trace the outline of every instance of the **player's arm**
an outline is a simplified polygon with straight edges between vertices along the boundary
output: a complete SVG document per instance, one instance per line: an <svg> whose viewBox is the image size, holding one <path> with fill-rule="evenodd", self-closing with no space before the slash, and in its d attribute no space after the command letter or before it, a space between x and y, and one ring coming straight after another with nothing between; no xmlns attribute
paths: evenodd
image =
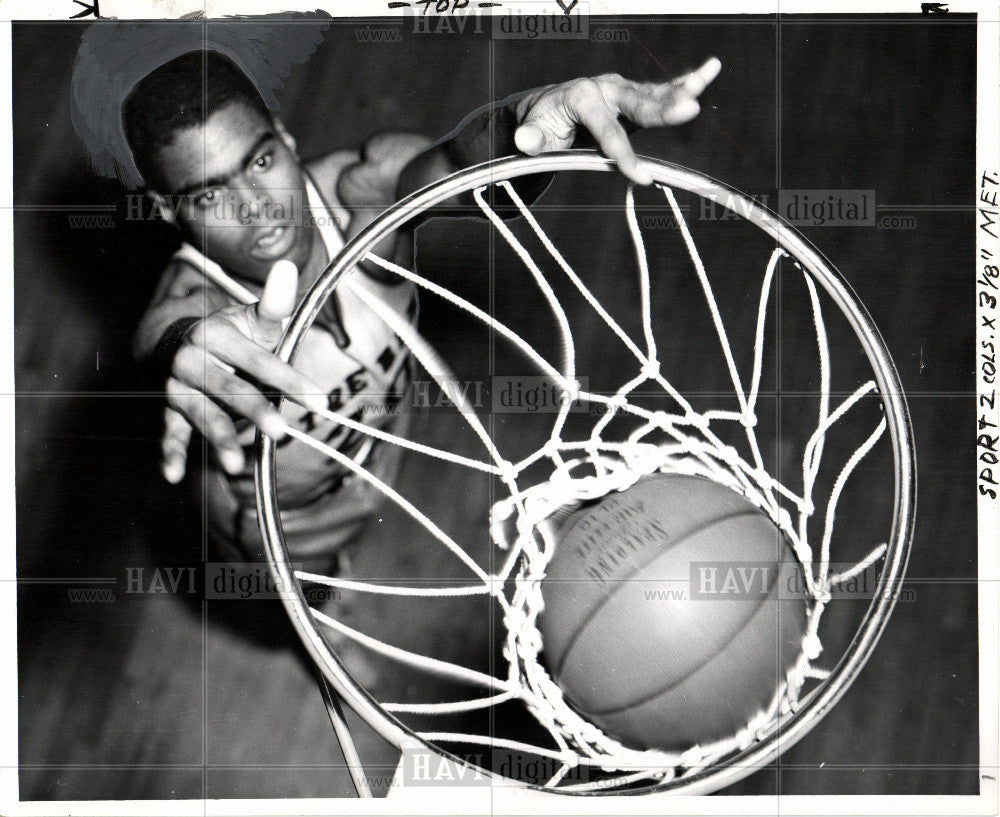
<svg viewBox="0 0 1000 817"><path fill-rule="evenodd" d="M239 473L245 462L232 414L247 418L271 436L281 438L287 426L261 389L276 389L312 409L327 407L321 388L270 353L280 338L284 323L295 308L298 275L293 263L279 262L272 269L258 304L233 306L219 293L208 289L178 269L168 270L138 328L133 345L136 359L156 365L164 372L166 400L162 469L169 482L182 480L192 428L197 428L209 442L223 468L230 473Z"/></svg>
<svg viewBox="0 0 1000 817"><path fill-rule="evenodd" d="M400 198L454 171L500 156L522 152L531 155L572 147L581 132L589 135L603 153L616 162L622 173L638 184L649 184L653 180L638 163L625 127L644 128L682 124L694 118L700 109L697 99L718 74L722 64L713 57L697 69L669 82L659 83L634 82L615 74L573 80L527 91L473 112L444 138L420 153L401 170L396 192ZM529 176L522 198L534 198L549 181L544 178L531 181ZM469 200L444 203L444 209L458 207L457 213L473 203L469 193Z"/></svg>
<svg viewBox="0 0 1000 817"><path fill-rule="evenodd" d="M424 135L408 132L383 132L371 137L357 155L356 160L342 169L336 178L337 197L352 214L346 230L346 240L351 240L388 208L398 200L397 193L400 178L405 167L432 145L432 140ZM371 250L377 257L389 259L407 267L412 262L412 242L394 232L384 237ZM387 280L385 269L363 260L359 266L374 277Z"/></svg>
<svg viewBox="0 0 1000 817"><path fill-rule="evenodd" d="M582 130L610 158L616 161L624 174L638 183L652 182L645 171L639 167L625 127L649 127L680 124L694 118L699 110L697 98L718 73L721 64L714 57L697 69L666 83L637 83L612 74L574 80L527 91L471 112L451 133L436 142L413 133L387 133L374 136L363 148L356 162L343 169L336 184L339 198L353 214L347 238L353 237L376 218L382 211L407 195L462 168L520 151L533 155L571 147ZM421 220L438 215L479 215L471 193L443 202L422 216ZM411 243L405 235L392 234L372 249L378 256L406 264L405 254ZM527 176L512 182L521 198L530 203L542 193L550 180L548 176ZM382 269L363 261L362 267L374 276L386 275ZM503 216L511 212L501 203L498 209ZM406 228L407 234L420 224L411 222Z"/></svg>
<svg viewBox="0 0 1000 817"><path fill-rule="evenodd" d="M225 298L222 294L205 286L202 278L185 267L182 263L172 261L167 267L159 282L148 307L139 324L133 339L133 354L138 363L158 362L158 346L171 327L185 323L190 323L227 305Z"/></svg>

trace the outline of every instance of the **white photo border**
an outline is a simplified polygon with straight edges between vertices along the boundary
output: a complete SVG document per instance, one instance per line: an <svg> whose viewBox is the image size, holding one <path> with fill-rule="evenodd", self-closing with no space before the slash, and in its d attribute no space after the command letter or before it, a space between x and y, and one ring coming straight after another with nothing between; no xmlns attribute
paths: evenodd
<svg viewBox="0 0 1000 817"><path fill-rule="evenodd" d="M419 792L405 801L344 799L340 800L22 801L18 800L18 698L17 691L14 461L13 192L11 53L11 21L67 20L79 15L85 4L71 0L5 0L0 9L0 57L6 77L0 85L0 128L5 149L0 165L3 205L0 209L0 242L8 271L2 283L0 305L3 393L0 422L4 439L2 449L0 531L0 649L7 659L0 664L0 813L14 817L113 815L279 815L364 814L555 814L551 798L540 800L505 789ZM1000 663L1000 496L992 497L977 488L979 553L980 794L976 796L839 796L682 797L574 798L561 813L598 814L862 814L909 815L998 814ZM983 196L1000 183L1000 7L994 3L962 1L943 4L949 12L978 14L976 178L969 180L969 204L979 208L976 230L976 268L967 272L976 279L977 437L980 433L978 419L1000 426L997 390L982 365L981 353L994 339L982 319L1000 316L1000 309L978 294L991 289L983 280L986 264L1000 264L1000 207ZM683 5L662 0L589 0L590 17L626 14L711 16L741 14L855 14L867 16L920 12L920 2L885 0L880 2L793 0L783 2L708 0ZM199 12L209 17L323 9L335 17L404 17L414 11L371 0L347 2L288 0L100 0L101 15L127 19L166 19ZM976 450L976 475L984 468L981 446ZM504 14L505 8L479 8L477 14ZM983 395L995 394L992 404Z"/></svg>

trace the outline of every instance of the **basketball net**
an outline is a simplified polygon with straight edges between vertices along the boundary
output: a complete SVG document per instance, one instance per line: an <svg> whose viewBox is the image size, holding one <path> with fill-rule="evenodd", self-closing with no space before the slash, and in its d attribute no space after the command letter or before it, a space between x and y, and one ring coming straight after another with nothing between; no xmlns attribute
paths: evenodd
<svg viewBox="0 0 1000 817"><path fill-rule="evenodd" d="M483 457L468 457L374 429L340 412L323 415L389 444L497 478L504 490L490 512L491 535L498 557L490 573L423 510L347 456L299 431L294 436L372 485L467 566L470 579L465 587L431 588L298 573L297 579L361 593L430 598L461 595L490 597L503 620L505 672L493 675L390 645L315 609L309 612L315 624L413 670L446 679L472 692L460 699L427 703L379 702L379 709L394 716L450 716L520 700L551 740L545 745L473 733L425 730L414 733L419 742L459 755L470 747L510 750L549 760L553 773L540 785L553 793L612 792L669 784L732 757L770 735L799 708L805 690L831 675L821 660L820 621L837 587L885 557L889 542L870 542L865 556L834 572L830 553L839 499L853 472L887 431L886 413L860 436L852 453L836 465L838 472L826 496L815 496L827 436L865 398L881 392L875 378L835 397L831 388L832 363L823 309L814 278L782 241L765 260L759 280L752 370L741 373L706 268L671 183L658 182L657 189L678 229L709 312L735 400L733 407L697 410L666 375L653 325L651 273L632 186L628 186L622 211L632 243L640 297L641 337L632 337L598 299L552 241L508 180L497 182L555 266L545 271L487 200L487 181L470 188L480 211L529 272L537 295L558 328L561 358L553 364L519 334L476 305L419 274L366 252L365 258L480 321L499 341L510 345L568 396L555 414L549 436L525 458L505 458L441 355L409 324L350 277L343 281L410 350L417 363L432 377L482 444ZM542 637L536 623L543 606L542 580L557 543L552 523L580 504L625 489L654 472L698 475L733 489L761 509L786 536L804 573L809 620L796 661L775 689L771 703L726 739L672 753L629 748L598 728L569 705L541 659ZM807 290L820 374L815 427L804 446L793 488L767 471L755 427L765 351L765 326L780 262L793 264ZM613 393L590 391L581 386L572 321L552 286L552 274L564 276L623 348L632 369ZM590 433L582 438L562 438L573 405L598 407ZM654 390L671 409L651 409L633 396ZM526 473L542 466L549 472L547 479L527 485ZM721 199L723 194L695 175L701 187L696 192ZM759 207L773 230L791 232ZM720 429L739 430L740 446ZM304 317L291 333L309 323ZM606 162L590 156L586 164Z"/></svg>

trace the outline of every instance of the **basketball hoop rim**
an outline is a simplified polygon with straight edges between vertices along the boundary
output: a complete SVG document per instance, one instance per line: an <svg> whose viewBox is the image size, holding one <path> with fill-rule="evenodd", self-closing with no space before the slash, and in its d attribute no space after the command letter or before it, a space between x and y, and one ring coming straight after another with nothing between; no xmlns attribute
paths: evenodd
<svg viewBox="0 0 1000 817"><path fill-rule="evenodd" d="M754 773L799 741L841 698L868 660L890 617L909 557L914 523L916 495L915 449L909 412L897 370L874 321L842 275L817 248L775 214L728 185L684 167L658 159L638 157L658 183L697 194L735 212L766 232L809 271L846 316L872 367L885 411L895 462L894 506L891 533L874 597L853 640L828 677L800 700L794 711L781 717L758 742L713 766L657 784L627 792L627 796L658 794L708 794ZM348 243L319 277L295 313L275 352L284 361L289 362L321 308L347 271L356 266L383 235L401 227L414 216L459 193L525 175L565 171L615 172L615 163L594 151L569 150L530 156L504 157L464 169L417 191L392 206ZM258 430L255 442L256 455L255 476L259 522L268 559L279 585L288 589L281 597L293 625L311 656L340 695L380 735L398 747L420 745L463 766L474 768L461 758L427 742L378 705L366 691L355 684L315 622L291 567L278 514L275 441ZM556 792L473 768L496 780L552 795ZM565 796L625 796L623 792L561 792Z"/></svg>

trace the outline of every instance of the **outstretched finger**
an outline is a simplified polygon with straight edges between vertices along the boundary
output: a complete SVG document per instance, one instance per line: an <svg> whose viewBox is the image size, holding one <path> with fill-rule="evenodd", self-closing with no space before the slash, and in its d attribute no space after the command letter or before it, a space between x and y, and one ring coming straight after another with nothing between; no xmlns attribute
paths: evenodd
<svg viewBox="0 0 1000 817"><path fill-rule="evenodd" d="M616 101L622 113L629 121L644 128L680 124L697 116L700 107L695 99L682 91L676 91L667 95L650 93L647 86L634 86L621 89L617 92Z"/></svg>
<svg viewBox="0 0 1000 817"><path fill-rule="evenodd" d="M204 394L174 378L170 378L167 383L167 395L171 406L202 434L214 449L223 468L230 474L237 474L244 468L244 457L234 423L219 406Z"/></svg>
<svg viewBox="0 0 1000 817"><path fill-rule="evenodd" d="M206 367L204 383L205 391L237 414L248 419L266 434L275 439L283 438L288 427L285 421L267 398L257 388L230 371L218 366Z"/></svg>
<svg viewBox="0 0 1000 817"><path fill-rule="evenodd" d="M164 477L170 484L177 484L183 479L186 469L187 452L192 432L191 426L179 412L169 406L165 408L164 419L164 431L161 443L162 449L162 460L161 469Z"/></svg>
<svg viewBox="0 0 1000 817"><path fill-rule="evenodd" d="M221 388L218 384L211 386L207 380L210 375L215 376L227 369L236 369L248 375L252 380L278 391L313 411L326 409L328 405L326 393L313 381L229 324L220 323L212 327L206 348L209 356L202 353L193 355L182 349L175 360L175 375L191 386L207 390L212 394L212 388ZM206 367L206 362L213 364Z"/></svg>
<svg viewBox="0 0 1000 817"><path fill-rule="evenodd" d="M692 97L698 97L719 74L722 66L721 61L715 57L711 57L702 66L678 78L673 84L687 92Z"/></svg>
<svg viewBox="0 0 1000 817"><path fill-rule="evenodd" d="M665 125L675 126L687 123L696 117L701 109L696 98L681 91L672 96L671 102L663 108L661 123Z"/></svg>

